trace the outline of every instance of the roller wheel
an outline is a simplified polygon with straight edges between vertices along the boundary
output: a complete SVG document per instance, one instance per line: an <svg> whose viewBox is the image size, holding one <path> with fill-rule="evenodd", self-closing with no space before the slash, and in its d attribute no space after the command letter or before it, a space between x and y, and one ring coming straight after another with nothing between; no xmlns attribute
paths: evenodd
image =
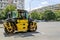
<svg viewBox="0 0 60 40"><path fill-rule="evenodd" d="M14 32L14 28L12 23L8 22L7 23L7 27L5 28L4 29L7 34L10 34Z"/></svg>
<svg viewBox="0 0 60 40"><path fill-rule="evenodd" d="M37 24L35 23L30 23L29 31L31 32L35 32L37 29Z"/></svg>
<svg viewBox="0 0 60 40"><path fill-rule="evenodd" d="M35 27L30 28L30 32L35 32L37 30L37 26Z"/></svg>

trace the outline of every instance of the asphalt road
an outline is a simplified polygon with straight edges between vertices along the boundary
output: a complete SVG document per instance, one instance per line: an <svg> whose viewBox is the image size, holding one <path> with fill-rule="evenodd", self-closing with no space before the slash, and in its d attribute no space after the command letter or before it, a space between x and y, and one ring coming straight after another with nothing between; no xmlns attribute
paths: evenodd
<svg viewBox="0 0 60 40"><path fill-rule="evenodd" d="M60 40L60 22L39 22L38 24L37 22L38 28L36 32L33 32L29 33L31 32L23 33L16 33L12 35L7 35L4 33L4 29L2 28L3 26L4 25L0 24L0 40Z"/></svg>

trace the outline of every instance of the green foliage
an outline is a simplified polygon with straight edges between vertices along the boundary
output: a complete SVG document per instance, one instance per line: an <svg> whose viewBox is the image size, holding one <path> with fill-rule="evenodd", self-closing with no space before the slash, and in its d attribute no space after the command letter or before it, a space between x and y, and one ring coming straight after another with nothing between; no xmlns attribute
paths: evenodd
<svg viewBox="0 0 60 40"><path fill-rule="evenodd" d="M39 13L40 19L41 20L43 20L43 13Z"/></svg>
<svg viewBox="0 0 60 40"><path fill-rule="evenodd" d="M31 17L34 19L38 19L42 20L46 19L44 20L55 20L56 18L56 17L55 13L50 10L46 10L44 13L34 12L31 13Z"/></svg>
<svg viewBox="0 0 60 40"><path fill-rule="evenodd" d="M0 13L0 19L5 19L6 18L6 14L10 11L15 11L16 7L13 5L8 5L4 8L6 9L3 9Z"/></svg>
<svg viewBox="0 0 60 40"><path fill-rule="evenodd" d="M60 21L60 10L55 10L54 12L56 16L56 20L59 21Z"/></svg>
<svg viewBox="0 0 60 40"><path fill-rule="evenodd" d="M5 11L3 10L1 11L0 12L0 19L4 19L5 17Z"/></svg>
<svg viewBox="0 0 60 40"><path fill-rule="evenodd" d="M44 13L44 19L47 20L55 20L56 18L56 17L55 13L50 10L46 10Z"/></svg>
<svg viewBox="0 0 60 40"><path fill-rule="evenodd" d="M32 18L35 19L40 19L40 16L38 12L32 12L31 15Z"/></svg>
<svg viewBox="0 0 60 40"><path fill-rule="evenodd" d="M17 8L13 5L7 5L5 9L4 9L6 13L10 11L13 11Z"/></svg>

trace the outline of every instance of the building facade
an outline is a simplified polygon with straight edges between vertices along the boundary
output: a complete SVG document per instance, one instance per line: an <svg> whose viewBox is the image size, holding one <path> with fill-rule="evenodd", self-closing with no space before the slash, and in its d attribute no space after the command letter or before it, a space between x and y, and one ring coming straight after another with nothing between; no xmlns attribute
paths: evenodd
<svg viewBox="0 0 60 40"><path fill-rule="evenodd" d="M8 4L12 4L13 2L13 0L8 0Z"/></svg>
<svg viewBox="0 0 60 40"><path fill-rule="evenodd" d="M24 9L24 0L13 0L13 4L18 8L16 9Z"/></svg>
<svg viewBox="0 0 60 40"><path fill-rule="evenodd" d="M4 9L7 5L8 4L8 0L0 0L0 10Z"/></svg>
<svg viewBox="0 0 60 40"><path fill-rule="evenodd" d="M17 9L24 9L24 0L0 0L0 10L4 9L8 4L12 4L16 6Z"/></svg>

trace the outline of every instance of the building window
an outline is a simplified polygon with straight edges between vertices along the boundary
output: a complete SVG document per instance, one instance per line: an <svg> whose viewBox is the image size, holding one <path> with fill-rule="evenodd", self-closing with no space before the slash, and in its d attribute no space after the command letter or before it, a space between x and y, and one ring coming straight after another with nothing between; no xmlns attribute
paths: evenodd
<svg viewBox="0 0 60 40"><path fill-rule="evenodd" d="M17 2L17 0L14 1Z"/></svg>
<svg viewBox="0 0 60 40"><path fill-rule="evenodd" d="M13 0L13 3L16 3L17 1L18 0Z"/></svg>
<svg viewBox="0 0 60 40"><path fill-rule="evenodd" d="M3 0L0 0L1 1Z"/></svg>
<svg viewBox="0 0 60 40"><path fill-rule="evenodd" d="M5 7L6 3L5 4L4 2L3 7Z"/></svg>

